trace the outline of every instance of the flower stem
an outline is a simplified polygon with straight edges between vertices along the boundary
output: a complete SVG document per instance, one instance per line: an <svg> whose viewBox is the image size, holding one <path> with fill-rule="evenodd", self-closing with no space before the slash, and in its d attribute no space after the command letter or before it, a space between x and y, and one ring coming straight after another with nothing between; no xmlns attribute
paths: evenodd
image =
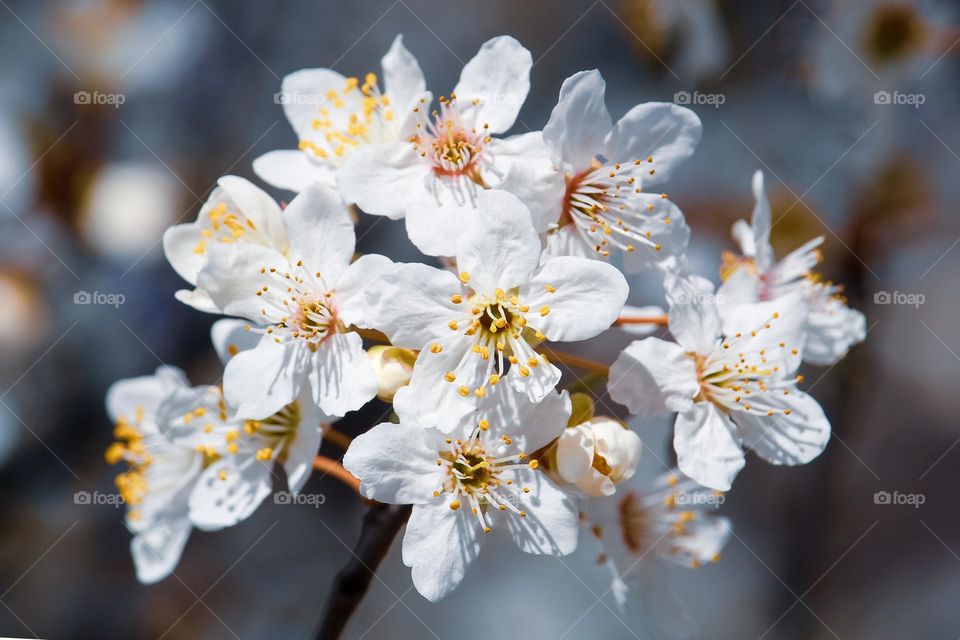
<svg viewBox="0 0 960 640"><path fill-rule="evenodd" d="M568 365L568 366L599 373L606 375L609 373L609 366L583 357L567 353L556 351L548 347L541 345L538 349L542 354L546 355L548 359Z"/></svg>
<svg viewBox="0 0 960 640"><path fill-rule="evenodd" d="M646 324L653 324L666 327L668 324L668 315L660 315L658 316L621 316L613 323L617 325Z"/></svg>
<svg viewBox="0 0 960 640"><path fill-rule="evenodd" d="M411 511L410 505L393 505L371 502L367 512L364 516L361 532L350 558L335 577L328 596L324 612L315 639L320 640L335 640L340 637L366 593L379 565L388 552L394 538L408 518Z"/></svg>
<svg viewBox="0 0 960 640"><path fill-rule="evenodd" d="M323 439L334 444L344 450L348 449L353 440L347 435L333 428L328 425L324 425L325 427L323 434Z"/></svg>
<svg viewBox="0 0 960 640"><path fill-rule="evenodd" d="M330 475L344 483L358 493L360 488L360 481L348 471L337 461L322 455L316 455L313 465L316 470L321 471L326 475Z"/></svg>

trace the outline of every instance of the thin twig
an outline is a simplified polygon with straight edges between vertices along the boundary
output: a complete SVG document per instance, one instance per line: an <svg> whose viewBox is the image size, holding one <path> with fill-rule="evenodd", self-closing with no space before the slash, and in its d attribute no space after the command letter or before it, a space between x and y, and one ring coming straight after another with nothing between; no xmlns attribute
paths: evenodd
<svg viewBox="0 0 960 640"><path fill-rule="evenodd" d="M342 432L332 428L326 428L323 434L323 439L334 444L344 450L348 449L353 440L350 437Z"/></svg>
<svg viewBox="0 0 960 640"><path fill-rule="evenodd" d="M409 516L412 507L408 505L390 505L372 502L364 517L361 532L350 558L334 578L321 621L315 639L320 640L335 640L339 638L365 595L379 565L388 552L393 540Z"/></svg>
<svg viewBox="0 0 960 640"><path fill-rule="evenodd" d="M649 324L654 324L660 326L668 326L668 315L661 315L659 316L621 316L613 323L616 325Z"/></svg>
<svg viewBox="0 0 960 640"><path fill-rule="evenodd" d="M560 362L569 366L585 370L601 373L605 375L609 373L609 366L580 356L554 350L541 344L537 349L541 354L546 355L548 359L556 362Z"/></svg>
<svg viewBox="0 0 960 640"><path fill-rule="evenodd" d="M358 493L360 488L360 481L348 471L337 461L322 455L316 455L313 465L316 470L324 472L325 475L329 475L345 483Z"/></svg>

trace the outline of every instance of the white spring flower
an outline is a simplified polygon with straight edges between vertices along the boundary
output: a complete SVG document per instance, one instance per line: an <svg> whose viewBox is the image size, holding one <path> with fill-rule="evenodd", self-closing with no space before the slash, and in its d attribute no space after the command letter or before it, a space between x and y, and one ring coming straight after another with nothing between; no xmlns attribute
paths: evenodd
<svg viewBox="0 0 960 640"><path fill-rule="evenodd" d="M395 346L420 350L410 382L411 393L405 396L414 406L406 409L427 424L442 425L468 413L503 378L535 402L553 391L561 372L533 347L541 340L575 341L588 339L602 332L616 320L629 290L621 273L610 265L577 257L557 257L540 265L540 242L525 206L509 193L492 190L480 193L478 219L457 244L457 275L421 264L397 264L367 290L367 320L385 333Z"/></svg>
<svg viewBox="0 0 960 640"><path fill-rule="evenodd" d="M570 414L570 400L566 394L551 393L537 404L505 385L483 400L477 411L440 429L423 427L403 412L404 403L398 402L400 424L383 423L354 439L344 458L344 466L361 480L361 493L368 498L388 503L414 505L403 540L403 562L411 567L414 585L424 597L436 602L460 584L469 565L478 557L483 536L493 531L506 530L523 552L564 556L576 549L578 529L576 502L547 477L534 454L555 439L565 427ZM397 399L412 392L407 386L398 391Z"/></svg>
<svg viewBox="0 0 960 640"><path fill-rule="evenodd" d="M114 436L117 441L107 450L106 459L111 464L125 462L129 467L117 476L116 485L127 508L126 520L128 528L135 534L130 547L138 578L143 583L157 582L170 574L178 563L192 527L189 515L189 499L207 460L204 453L193 449L174 445L161 432L157 419L157 412L166 398L175 391L191 389L181 370L162 365L154 375L116 381L107 392L106 401L108 415L115 424Z"/></svg>
<svg viewBox="0 0 960 640"><path fill-rule="evenodd" d="M449 97L439 97L440 107L430 112L429 94L413 109L414 127L402 141L370 145L356 151L338 173L337 184L345 197L368 213L397 219L405 218L407 232L412 242L427 255L454 256L457 239L471 224L477 212L478 195L487 188L502 188L515 194L532 210L534 225L538 231L546 230L549 212L542 198L563 181L554 175L539 131L503 139L495 137L511 129L530 88L531 53L508 35L488 40L465 66L458 83Z"/></svg>
<svg viewBox="0 0 960 640"><path fill-rule="evenodd" d="M805 464L823 452L830 435L830 425L817 401L796 387L802 376L794 376L800 363L806 307L799 296L785 296L767 304L765 319L724 335L710 284L702 279L670 276L666 280L670 330L677 344L651 337L630 344L611 367L608 388L612 399L627 406L634 415L655 416L677 411L674 440L680 471L706 487L726 491L745 462L743 447L749 448L770 463L791 465Z"/></svg>
<svg viewBox="0 0 960 640"><path fill-rule="evenodd" d="M692 154L701 136L701 121L691 110L669 103L648 103L636 105L614 125L605 105L605 82L597 70L581 72L567 79L561 88L559 101L543 131L543 138L552 155L555 169L563 179L552 195L551 208L552 218L545 255L573 255L606 259L616 252L623 252L627 269L632 271L673 262L685 251L691 234L680 210L661 193L651 192L648 188L668 179L676 166Z"/></svg>
<svg viewBox="0 0 960 640"><path fill-rule="evenodd" d="M642 443L638 435L621 422L612 418L599 416L566 429L557 440L555 461L556 473L564 482L569 483L588 496L610 496L616 491L616 486L632 477L640 461L642 450Z"/></svg>
<svg viewBox="0 0 960 640"><path fill-rule="evenodd" d="M259 177L273 186L298 192L315 182L334 187L337 170L358 150L367 145L403 140L412 128L412 112L427 87L417 59L403 45L402 36L398 35L382 61L384 91L380 90L376 73L367 73L362 78L345 76L328 68L302 69L283 78L281 93L275 94L299 140L297 150L277 150L260 156L253 163L254 170Z"/></svg>
<svg viewBox="0 0 960 640"><path fill-rule="evenodd" d="M822 237L813 239L776 262L770 240L772 222L770 206L765 191L762 171L754 173L752 186L756 202L750 224L740 219L733 225L733 235L740 245L742 256L735 257L726 255L723 273L725 281L718 291L719 306L726 325L738 322L745 316L757 318L766 311L756 304L799 293L810 311L805 324L806 340L803 351L803 360L814 365L831 365L840 360L852 346L863 341L866 335L866 322L863 314L848 307L842 295L842 287L823 280L813 269L821 260L819 248L823 241Z"/></svg>
<svg viewBox="0 0 960 640"><path fill-rule="evenodd" d="M258 420L274 414L298 398L304 385L310 385L312 398L326 415L339 416L361 407L377 393L377 378L363 349L361 337L349 327L362 324L364 312L363 290L391 261L379 255L366 255L351 263L355 244L355 230L344 203L332 189L316 184L304 189L284 211L283 218L290 245L288 255L258 243L214 249L196 281L222 312L250 320L250 330L262 334L257 346L228 361L224 376L224 388L229 404L237 409L238 418Z"/></svg>
<svg viewBox="0 0 960 640"><path fill-rule="evenodd" d="M166 256L174 270L192 285L196 286L198 275L207 264L212 250L226 250L239 245L253 244L273 249L285 255L289 249L289 243L283 221L281 207L264 191L247 180L236 176L225 176L218 179L218 184L201 209L195 222L172 226L164 233L163 243ZM201 311L213 313L222 312L206 291L196 288L192 290L181 290L176 293L177 299Z"/></svg>
<svg viewBox="0 0 960 640"><path fill-rule="evenodd" d="M666 637L674 637L668 629L689 629L690 621L683 601L668 585L670 577L664 569L671 564L694 568L719 561L721 552L732 532L729 519L709 513L725 499L721 492L705 489L676 470L671 470L651 480L634 479L622 486L614 498L588 500L584 519L602 547L601 561L610 570L614 597L622 610L640 609Z"/></svg>

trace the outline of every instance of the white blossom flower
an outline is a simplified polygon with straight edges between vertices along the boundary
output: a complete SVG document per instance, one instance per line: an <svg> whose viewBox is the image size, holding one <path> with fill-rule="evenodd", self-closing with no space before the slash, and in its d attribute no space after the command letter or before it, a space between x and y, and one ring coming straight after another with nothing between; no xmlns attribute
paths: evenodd
<svg viewBox="0 0 960 640"><path fill-rule="evenodd" d="M512 191L531 209L536 230L545 231L550 211L542 200L560 181L553 174L540 131L500 139L495 137L511 128L529 91L529 73L533 62L529 51L508 35L488 40L463 70L460 79L449 98L441 97L439 109L431 112L428 95L413 109L416 120L413 131L401 141L369 145L354 152L337 175L337 183L345 198L371 214L406 219L407 232L413 244L428 255L453 256L458 236L468 228L476 214L478 194L491 187Z"/></svg>
<svg viewBox="0 0 960 640"><path fill-rule="evenodd" d="M368 355L377 375L379 384L378 397L385 402L392 402L397 390L409 383L417 355L413 350L383 345L378 345L368 349Z"/></svg>
<svg viewBox="0 0 960 640"><path fill-rule="evenodd" d="M540 340L567 341L585 340L602 332L616 319L629 291L625 279L616 268L596 261L566 256L552 259L539 266L540 242L526 207L508 192L492 190L480 193L477 222L458 241L456 254L459 278L452 273L420 264L397 264L367 290L368 322L384 332L395 346L420 350L406 397L414 404L407 411L427 424L451 426L450 421L471 411L477 397L481 398L506 375L511 384L535 402L548 394L560 379L560 371L533 348Z"/></svg>
<svg viewBox="0 0 960 640"><path fill-rule="evenodd" d="M196 285L198 275L206 265L214 246L231 247L250 244L273 249L285 255L290 248L280 206L264 191L247 180L236 176L225 176L218 179L218 184L201 209L195 222L172 226L164 233L163 242L166 256L174 270L192 285ZM177 291L177 299L201 311L214 313L222 311L202 289Z"/></svg>
<svg viewBox="0 0 960 640"><path fill-rule="evenodd" d="M802 295L810 312L805 324L806 340L803 352L804 361L818 365L830 365L840 360L852 346L865 340L866 324L863 314L847 307L841 286L824 281L813 269L821 258L818 248L824 239L820 236L798 248L779 261L775 261L770 239L772 222L770 206L765 191L762 171L754 174L752 185L756 202L750 224L740 219L734 224L733 235L740 245L742 256L725 256L724 283L718 291L721 313L727 323L745 315L757 315L756 304L794 294Z"/></svg>
<svg viewBox="0 0 960 640"><path fill-rule="evenodd" d="M614 498L589 499L585 519L593 534L599 541L603 551L601 559L610 571L613 582L612 592L621 610L642 609L663 634L671 638L688 630L692 622L687 614L682 600L669 587L666 566L679 565L692 568L719 561L720 553L730 536L731 524L727 518L714 515L707 511L722 503L723 495L719 492L705 489L674 469L651 480L634 479L622 486Z"/></svg>
<svg viewBox="0 0 960 640"><path fill-rule="evenodd" d="M257 244L211 250L207 264L198 276L198 285L224 313L245 318L253 323L251 330L262 334L257 346L229 360L223 377L227 403L236 408L238 418L258 420L275 414L300 396L303 385L310 385L312 398L326 415L341 416L360 407L376 395L378 384L359 335L349 328L362 322L364 309L363 291L367 284L391 263L381 255L366 255L351 264L355 243L354 228L345 205L333 189L316 184L304 189L285 210L283 217L290 244L289 258L275 249Z"/></svg>
<svg viewBox="0 0 960 640"><path fill-rule="evenodd" d="M478 556L484 534L494 530L506 529L523 552L558 555L569 554L576 548L578 529L576 504L572 498L554 484L541 469L535 454L562 433L570 414L570 400L566 394L549 393L540 403L533 403L506 385L497 388L471 414L441 429L423 427L403 412L404 403L398 402L400 424L384 423L355 438L344 457L344 466L361 480L361 493L368 498L388 503L413 505L402 546L403 562L411 567L414 585L425 598L437 602L461 582L470 563ZM406 386L397 392L397 400L413 391Z"/></svg>
<svg viewBox="0 0 960 640"><path fill-rule="evenodd" d="M605 105L605 83L598 70L579 72L567 79L561 88L559 101L543 131L543 138L552 155L555 169L564 179L551 195L551 226L545 255L574 255L607 259L613 251L624 251L626 269L633 271L670 262L685 251L690 233L680 210L661 193L650 192L648 188L668 179L676 166L692 154L701 136L701 121L691 110L669 103L648 103L636 105L614 125Z"/></svg>
<svg viewBox="0 0 960 640"><path fill-rule="evenodd" d="M405 139L412 131L412 111L425 91L426 86L422 71L416 59L403 45L402 36L398 35L382 61L384 91L379 90L377 74L368 73L362 78L348 77L328 68L302 69L283 78L281 92L275 95L283 107L286 116L299 139L298 150L281 150L269 152L255 159L252 167L259 177L273 186L298 192L316 181L333 188L337 171L352 154L366 145Z"/></svg>
<svg viewBox="0 0 960 640"><path fill-rule="evenodd" d="M807 463L822 452L830 436L830 425L817 401L795 387L802 377L793 377L800 362L806 308L800 297L792 294L764 304L765 320L724 336L710 283L699 279L668 275L665 282L669 308L669 326L677 344L651 337L630 344L611 367L608 388L612 399L627 406L633 414L649 417L677 411L674 440L680 471L705 486L726 491L745 462L743 447L747 447L772 464L794 465Z"/></svg>
<svg viewBox="0 0 960 640"><path fill-rule="evenodd" d="M203 530L215 530L235 525L250 516L272 491L275 464L280 463L285 471L290 492L296 495L310 475L322 436L321 424L325 419L310 396L310 387L304 384L299 397L272 415L261 419L237 419L220 386L176 389L160 408L160 425L167 439L174 445L203 453L208 460L189 498L189 516L194 526Z"/></svg>
<svg viewBox="0 0 960 640"><path fill-rule="evenodd" d="M106 459L111 464L126 462L128 469L116 477L116 485L127 507L126 522L134 537L131 543L131 551L139 580L144 583L157 582L170 574L178 563L192 527L189 515L189 497L202 472L205 461L205 453L172 444L161 432L157 420L157 412L164 400L173 392L191 389L182 372L172 367L162 366L153 375L117 381L108 389L106 401L108 415L115 424L114 435L117 441L107 450Z"/></svg>
<svg viewBox="0 0 960 640"><path fill-rule="evenodd" d="M608 496L614 494L617 485L631 478L634 474L641 457L643 447L639 436L623 423L613 418L599 416L591 418L583 423L567 428L557 440L554 462L557 476L587 495L594 496Z"/></svg>

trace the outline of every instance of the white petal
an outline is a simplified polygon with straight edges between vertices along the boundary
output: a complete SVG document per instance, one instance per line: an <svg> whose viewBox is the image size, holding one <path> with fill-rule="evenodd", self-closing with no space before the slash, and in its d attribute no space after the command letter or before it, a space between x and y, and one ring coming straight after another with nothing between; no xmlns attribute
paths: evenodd
<svg viewBox="0 0 960 640"><path fill-rule="evenodd" d="M589 472L593 461L594 447L592 432L587 429L566 429L557 440L557 472L564 480L570 483L575 483Z"/></svg>
<svg viewBox="0 0 960 640"><path fill-rule="evenodd" d="M760 298L761 281L754 270L749 265L736 268L733 272L719 288L716 295L717 304L724 321L724 334L731 335L727 324L742 305L757 303Z"/></svg>
<svg viewBox="0 0 960 640"><path fill-rule="evenodd" d="M579 173L589 168L596 157L606 150L606 139L613 127L610 115L605 105L605 83L598 70L578 72L565 80L561 88L558 104L553 109L549 121L543 130L543 137L557 161L567 164L574 173Z"/></svg>
<svg viewBox="0 0 960 640"><path fill-rule="evenodd" d="M531 453L545 446L561 435L565 430L571 411L571 402L568 393L548 393L540 402L532 402L529 398L506 385L498 385L490 388L489 396L479 405L479 413L490 425L487 439L490 443L485 447L496 456L505 456L517 452ZM511 445L504 445L501 435L508 435L511 441Z"/></svg>
<svg viewBox="0 0 960 640"><path fill-rule="evenodd" d="M406 393L394 398L394 405L404 418L426 426L433 426L447 434L458 428L463 417L475 410L477 404L476 389L487 384L486 372L488 364L475 354L468 353L473 343L461 333L447 331L449 335L436 341L443 349L437 354L426 348L421 350L414 365L414 369ZM456 379L449 383L445 378L447 372L455 372ZM465 395L460 394L461 387L465 387L467 391Z"/></svg>
<svg viewBox="0 0 960 640"><path fill-rule="evenodd" d="M526 395L530 402L539 402L554 390L562 376L562 372L544 356L534 352L530 357L535 357L539 364L534 367L527 367L529 373L525 376L520 374L520 367L513 367L509 370L507 379L509 384L516 390Z"/></svg>
<svg viewBox="0 0 960 640"><path fill-rule="evenodd" d="M131 553L135 564L137 579L144 584L153 584L170 575L178 564L192 528L185 502L184 506L161 520L155 522L147 529L139 532L131 541Z"/></svg>
<svg viewBox="0 0 960 640"><path fill-rule="evenodd" d="M551 230L546 234L546 246L541 257L541 263L545 263L552 258L562 256L572 256L590 259L595 259L597 255L591 243L579 231L575 224L567 224Z"/></svg>
<svg viewBox="0 0 960 640"><path fill-rule="evenodd" d="M866 321L864 315L858 311L849 308L842 302L830 297L821 305L811 309L806 326L807 334L803 352L803 360L811 364L823 366L832 365L844 357L851 347L863 341L866 336Z"/></svg>
<svg viewBox="0 0 960 640"><path fill-rule="evenodd" d="M284 95L283 108L288 120L300 139L310 139L318 135L312 124L317 117L319 109L327 104L327 93L332 90L338 93L342 92L346 85L346 78L335 71L323 68L298 70L284 77L281 86Z"/></svg>
<svg viewBox="0 0 960 640"><path fill-rule="evenodd" d="M459 269L471 275L470 286L481 293L492 294L497 288L507 291L527 281L537 266L540 256L540 241L533 226L529 210L513 195L504 191L491 190L481 192L479 196L479 215L471 227L457 242L457 264Z"/></svg>
<svg viewBox="0 0 960 640"><path fill-rule="evenodd" d="M746 463L740 439L736 432L736 426L710 402L697 402L691 410L679 414L675 423L674 446L678 459L678 466L683 473L704 486L721 491L729 490L735 477Z"/></svg>
<svg viewBox="0 0 960 640"><path fill-rule="evenodd" d="M608 137L606 159L611 162L630 162L652 156L653 162L648 166L656 172L646 177L646 182L650 184L668 180L676 166L692 155L701 137L702 127L698 116L692 111L672 103L649 102L635 106L618 121Z"/></svg>
<svg viewBox="0 0 960 640"><path fill-rule="evenodd" d="M426 91L426 82L420 66L416 58L403 44L403 35L397 35L391 47L381 62L384 75L384 84L385 92L397 109L404 110L408 108L412 108L419 95Z"/></svg>
<svg viewBox="0 0 960 640"><path fill-rule="evenodd" d="M407 525L402 547L403 563L412 568L413 583L420 594L432 602L438 601L455 588L462 580L469 566L479 554L481 529L467 507L452 511L442 499L437 499L429 504L415 505Z"/></svg>
<svg viewBox="0 0 960 640"><path fill-rule="evenodd" d="M693 399L699 391L695 363L677 344L654 338L631 342L610 368L608 390L613 400L628 407L631 414L650 417L672 412L689 411L692 407Z"/></svg>
<svg viewBox="0 0 960 640"><path fill-rule="evenodd" d="M227 175L219 178L218 184L227 193L234 204L247 219L268 241L268 245L280 251L284 250L288 241L280 206L275 202L271 196L248 180L240 177Z"/></svg>
<svg viewBox="0 0 960 640"><path fill-rule="evenodd" d="M366 312L367 306L366 297L368 288L380 278L392 270L394 263L387 257L376 254L367 254L360 257L342 272L335 284L336 294L336 302L340 319L348 326L353 325L364 327L371 327L370 323L366 321Z"/></svg>
<svg viewBox="0 0 960 640"><path fill-rule="evenodd" d="M322 438L321 423L329 420L317 407L308 393L301 392L299 400L300 420L295 438L288 449L286 459L283 464L289 489L294 494L299 493L313 471L313 462L318 452Z"/></svg>
<svg viewBox="0 0 960 640"><path fill-rule="evenodd" d="M240 419L264 419L274 414L297 397L306 375L309 349L294 348L299 343L292 343L290 347L275 343L272 336L264 334L257 346L250 350L241 352L228 362L224 371L224 394L229 405L236 408L236 416Z"/></svg>
<svg viewBox="0 0 960 640"><path fill-rule="evenodd" d="M313 355L313 365L309 373L309 377L314 399L323 412L331 416L341 416L349 412L360 408L375 396L378 389L377 377L362 345L362 338L355 332L333 334L320 344Z"/></svg>
<svg viewBox="0 0 960 640"><path fill-rule="evenodd" d="M256 451L241 451L237 455L217 460L205 469L190 497L190 519L197 528L206 531L213 531L236 525L251 515L272 491L272 461L262 462L256 458Z"/></svg>
<svg viewBox="0 0 960 640"><path fill-rule="evenodd" d="M684 255L688 246L691 232L680 209L670 200L663 198L661 194L643 193L633 195L630 199L632 208L640 213L627 217L627 223L654 245L637 243L634 250L624 252L624 270L630 274L655 268L669 270L669 264Z"/></svg>
<svg viewBox="0 0 960 640"><path fill-rule="evenodd" d="M311 160L309 153L298 150L277 150L268 152L254 159L252 165L254 172L260 179L274 187L291 191L298 192L312 184L317 183L332 187L335 186L335 169L331 164Z"/></svg>
<svg viewBox="0 0 960 640"><path fill-rule="evenodd" d="M529 208L534 228L539 232L546 231L559 217L566 188L563 173L555 168L549 150L543 142L541 131L515 135L505 139L495 138L486 147L485 154L492 158L491 166L481 165L482 178L489 187L509 192L516 196Z"/></svg>
<svg viewBox="0 0 960 640"><path fill-rule="evenodd" d="M472 118L477 125L489 124L489 131L495 134L507 131L513 124L529 92L530 84L529 77L533 62L530 52L511 36L499 36L485 42L475 57L466 64L454 91L462 112L467 119ZM480 100L475 106L473 100Z"/></svg>
<svg viewBox="0 0 960 640"><path fill-rule="evenodd" d="M520 297L524 304L529 304L531 311L528 317L531 326L541 330L551 341L578 341L593 337L610 327L619 316L628 294L629 288L622 274L609 264L577 257L563 256L548 260L520 290ZM556 290L551 293L548 286Z"/></svg>
<svg viewBox="0 0 960 640"><path fill-rule="evenodd" d="M431 340L450 333L447 323L454 319L468 316L469 309L461 309L451 301L451 296L462 294L461 283L453 273L418 263L396 263L393 268L370 285L366 294L366 322L384 332L393 345L405 348L421 349Z"/></svg>
<svg viewBox="0 0 960 640"><path fill-rule="evenodd" d="M201 289L188 290L184 289L176 291L174 297L179 301L199 311L207 313L222 313L222 311L212 300L207 292Z"/></svg>
<svg viewBox="0 0 960 640"><path fill-rule="evenodd" d="M703 564L713 562L726 544L731 534L732 527L729 519L697 512L697 517L684 525L684 536L670 536L669 543L679 548L662 552L661 557L681 563L688 567L693 560Z"/></svg>
<svg viewBox="0 0 960 640"><path fill-rule="evenodd" d="M526 517L520 517L508 511L496 513L506 525L519 548L526 553L553 555L567 555L576 549L579 529L577 504L570 495L555 485L543 472L521 471L516 474L517 478L514 484L530 488L530 493L524 494L520 508L526 511Z"/></svg>
<svg viewBox="0 0 960 640"><path fill-rule="evenodd" d="M669 306L669 329L678 342L689 351L701 354L710 353L715 347L721 335L721 322L715 301L712 284L702 278L695 276L680 276L669 274L665 277L664 285Z"/></svg>
<svg viewBox="0 0 960 640"><path fill-rule="evenodd" d="M163 243L165 255L173 269L185 280L191 284L196 284L197 275L206 263L207 259L206 254L195 251L201 238L198 227L194 222L172 226L163 233Z"/></svg>
<svg viewBox="0 0 960 640"><path fill-rule="evenodd" d="M361 481L361 494L367 498L391 504L422 504L433 500L433 493L442 481L436 462L438 451L438 437L433 430L402 422L398 424L383 423L354 438L343 459L344 467Z"/></svg>
<svg viewBox="0 0 960 640"><path fill-rule="evenodd" d="M285 210L284 218L290 237L290 254L291 262L302 260L309 272L319 272L328 286L332 286L351 260L355 246L355 231L348 210L336 190L316 184L308 187L299 193Z"/></svg>
<svg viewBox="0 0 960 640"><path fill-rule="evenodd" d="M154 375L119 380L111 385L106 394L106 408L111 421L116 422L123 416L130 421L140 410L147 416L153 416L161 402L174 391L179 388L189 388L189 383L181 370L171 366L163 365L157 369Z"/></svg>
<svg viewBox="0 0 960 640"><path fill-rule="evenodd" d="M392 219L401 219L408 213L407 198L412 189L421 188L430 170L429 165L423 162L412 145L405 142L373 144L356 149L337 173L337 186L345 200L356 203L362 210L370 214L387 216Z"/></svg>
<svg viewBox="0 0 960 640"><path fill-rule="evenodd" d="M777 392L757 398L757 403L783 410L791 410L789 415L779 414L772 416L751 414L746 412L734 412L732 416L740 431L745 445L771 464L796 465L805 464L817 457L825 448L831 433L830 424L818 402L811 396L799 390L791 390L788 396Z"/></svg>
<svg viewBox="0 0 960 640"><path fill-rule="evenodd" d="M478 213L478 197L484 190L466 177L436 176L430 174L420 181L407 187L409 194L406 200L406 228L409 239L422 253L434 256L452 256L456 253L457 243L466 231L476 224Z"/></svg>
<svg viewBox="0 0 960 640"><path fill-rule="evenodd" d="M211 341L216 352L222 363L226 363L237 353L254 348L260 342L261 334L245 329L249 324L242 320L227 318L216 321L211 328Z"/></svg>
<svg viewBox="0 0 960 640"><path fill-rule="evenodd" d="M273 249L254 244L239 244L217 245L209 251L209 261L198 277L198 286L207 292L213 302L223 313L247 318L256 323L264 321L261 311L265 303L264 299L256 294L264 284L263 268L276 268L282 272L289 269L289 262L282 254Z"/></svg>

